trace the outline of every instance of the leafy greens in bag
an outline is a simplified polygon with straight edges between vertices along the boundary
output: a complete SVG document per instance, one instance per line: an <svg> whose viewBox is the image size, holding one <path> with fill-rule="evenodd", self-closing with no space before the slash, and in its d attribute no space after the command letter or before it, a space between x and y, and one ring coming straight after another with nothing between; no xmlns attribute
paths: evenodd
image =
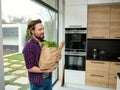
<svg viewBox="0 0 120 90"><path fill-rule="evenodd" d="M57 47L57 46L56 42L52 41L46 41L42 42L43 47L44 46L51 47Z"/></svg>

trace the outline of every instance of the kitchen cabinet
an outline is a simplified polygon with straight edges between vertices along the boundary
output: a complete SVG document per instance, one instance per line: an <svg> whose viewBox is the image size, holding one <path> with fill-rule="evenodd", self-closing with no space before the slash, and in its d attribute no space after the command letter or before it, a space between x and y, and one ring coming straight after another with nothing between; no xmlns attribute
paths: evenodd
<svg viewBox="0 0 120 90"><path fill-rule="evenodd" d="M110 71L109 84L109 88L116 88L117 78L117 73L120 72L120 62L110 62Z"/></svg>
<svg viewBox="0 0 120 90"><path fill-rule="evenodd" d="M118 5L112 5L111 8L111 24L110 27L111 25L110 30L110 39L120 39L120 4Z"/></svg>
<svg viewBox="0 0 120 90"><path fill-rule="evenodd" d="M111 22L120 22L120 4L116 5L118 4L114 5L112 5L111 8Z"/></svg>
<svg viewBox="0 0 120 90"><path fill-rule="evenodd" d="M110 22L110 6L108 5L89 5L88 8L88 20L89 24L91 22Z"/></svg>
<svg viewBox="0 0 120 90"><path fill-rule="evenodd" d="M103 74L93 73L87 73L86 76L86 85L94 86L101 87L108 87L108 75L107 74Z"/></svg>
<svg viewBox="0 0 120 90"><path fill-rule="evenodd" d="M96 6L92 5L94 6L88 6L88 32L87 37L90 38L102 39L100 38L105 39L109 38L109 31L110 27L109 29L110 25L110 6L102 5L96 5L98 6L94 5Z"/></svg>
<svg viewBox="0 0 120 90"><path fill-rule="evenodd" d="M65 0L65 25L66 29L68 27L87 27L87 0Z"/></svg>
<svg viewBox="0 0 120 90"><path fill-rule="evenodd" d="M75 26L80 27L87 27L87 4L82 4L80 5L69 5L67 6L66 4L65 9L65 25L66 29L68 27L77 27Z"/></svg>
<svg viewBox="0 0 120 90"><path fill-rule="evenodd" d="M120 39L120 4L115 4L111 5L89 5L88 8L88 29L87 38L100 39Z"/></svg>
<svg viewBox="0 0 120 90"><path fill-rule="evenodd" d="M104 23L106 22L102 23L98 22L100 23L89 23L88 26L87 38L101 39L108 39L109 37L109 29L110 23Z"/></svg>
<svg viewBox="0 0 120 90"><path fill-rule="evenodd" d="M112 3L112 0L88 0L88 4L97 4L108 3Z"/></svg>
<svg viewBox="0 0 120 90"><path fill-rule="evenodd" d="M103 61L91 60L87 60L86 63L86 82L85 80L87 86L88 85L97 86L104 87L108 87L108 82L109 68L109 62Z"/></svg>
<svg viewBox="0 0 120 90"><path fill-rule="evenodd" d="M110 39L120 39L120 22L111 22L111 26L110 29L111 27L110 32Z"/></svg>
<svg viewBox="0 0 120 90"><path fill-rule="evenodd" d="M117 78L117 73L120 72L120 62L113 62L105 61L91 60L87 60L86 63L86 79L85 81L86 85L96 86L105 87L111 88L115 89L116 88Z"/></svg>
<svg viewBox="0 0 120 90"><path fill-rule="evenodd" d="M65 69L65 82L66 86L70 84L73 84L82 85L80 84L85 85L85 71L71 70Z"/></svg>

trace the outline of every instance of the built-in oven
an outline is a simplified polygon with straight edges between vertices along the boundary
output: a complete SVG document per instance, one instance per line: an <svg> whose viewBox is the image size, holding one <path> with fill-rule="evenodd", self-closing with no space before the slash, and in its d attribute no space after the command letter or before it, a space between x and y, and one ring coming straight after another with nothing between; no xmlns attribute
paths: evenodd
<svg viewBox="0 0 120 90"><path fill-rule="evenodd" d="M74 70L78 70L85 71L85 67L86 53L84 52L80 53L74 52L73 53L69 52L65 52L65 68L67 69Z"/></svg>
<svg viewBox="0 0 120 90"><path fill-rule="evenodd" d="M80 70L84 71L85 69L86 52L86 35L87 31L86 28L66 28L65 31L65 68L67 69L76 70Z"/></svg>
<svg viewBox="0 0 120 90"><path fill-rule="evenodd" d="M66 41L65 45L65 49L66 51L71 50L75 50L83 52L87 51L86 50L86 35L87 31L86 28L66 28L65 31L65 43Z"/></svg>

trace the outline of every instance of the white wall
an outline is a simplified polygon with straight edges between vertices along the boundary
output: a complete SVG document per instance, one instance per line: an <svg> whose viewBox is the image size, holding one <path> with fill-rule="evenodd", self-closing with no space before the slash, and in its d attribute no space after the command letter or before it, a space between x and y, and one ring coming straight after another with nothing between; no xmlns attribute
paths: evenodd
<svg viewBox="0 0 120 90"><path fill-rule="evenodd" d="M4 74L3 61L3 45L2 42L3 44L2 39L3 41L2 36L2 31L1 18L1 0L0 1L0 90L4 90Z"/></svg>
<svg viewBox="0 0 120 90"><path fill-rule="evenodd" d="M64 24L65 26L64 21L64 9L65 11L64 6L64 0L59 0L59 43L60 45L61 41L65 41L65 35ZM62 68L64 64L64 59L65 61L64 56L64 50L65 46L62 51L62 57L60 61L59 62L59 80L62 80Z"/></svg>

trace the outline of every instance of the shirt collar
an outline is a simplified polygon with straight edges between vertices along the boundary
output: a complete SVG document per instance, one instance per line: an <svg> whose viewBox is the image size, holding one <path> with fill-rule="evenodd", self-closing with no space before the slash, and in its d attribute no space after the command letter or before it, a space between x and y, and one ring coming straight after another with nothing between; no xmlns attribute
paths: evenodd
<svg viewBox="0 0 120 90"><path fill-rule="evenodd" d="M39 45L39 43L35 38L31 37L31 39L35 44Z"/></svg>

